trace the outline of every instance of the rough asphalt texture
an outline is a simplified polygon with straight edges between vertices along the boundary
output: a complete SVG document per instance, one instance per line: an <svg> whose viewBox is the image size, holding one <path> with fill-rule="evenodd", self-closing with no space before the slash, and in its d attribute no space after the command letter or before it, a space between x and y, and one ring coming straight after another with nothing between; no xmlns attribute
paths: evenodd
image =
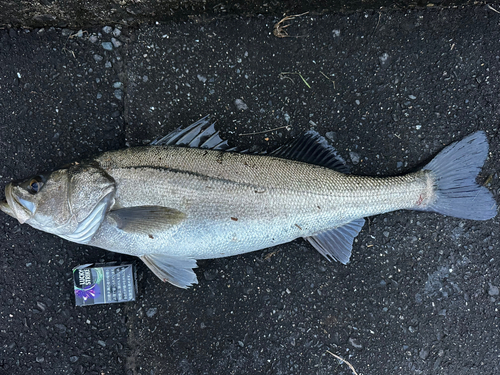
<svg viewBox="0 0 500 375"><path fill-rule="evenodd" d="M479 181L486 184L499 202L500 55L498 48L500 15L483 5L464 9L411 11L299 17L285 30L294 37L276 38L271 32L279 17L231 18L145 26L137 30L113 28L89 30L0 30L0 188L14 178L21 178L111 149L147 143L181 125L188 125L208 113L216 116L222 133L233 145L275 147L303 131L313 128L330 139L358 175L391 175L403 173L425 163L445 145L479 129L487 131L491 152ZM0 221L0 374L180 374L353 374L327 351L349 360L359 374L500 374L499 217L486 222L475 222L416 212L397 212L370 218L355 243L350 265L328 262L302 240L243 256L199 262L197 286L185 291L160 282L144 265L139 264L139 297L135 303L75 308L70 270L78 264L129 259L125 256L74 244L18 223L2 213Z"/></svg>

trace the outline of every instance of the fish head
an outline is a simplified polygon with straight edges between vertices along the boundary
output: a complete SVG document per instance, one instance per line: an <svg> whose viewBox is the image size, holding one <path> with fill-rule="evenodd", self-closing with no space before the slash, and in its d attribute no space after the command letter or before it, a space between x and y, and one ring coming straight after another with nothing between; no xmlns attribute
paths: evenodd
<svg viewBox="0 0 500 375"><path fill-rule="evenodd" d="M106 212L112 203L115 191L115 182L107 173L95 165L74 163L69 166L49 173L36 175L25 180L15 181L8 184L5 189L5 200L0 203L0 210L18 220L21 224L26 223L33 227L74 241L83 243L91 237L102 221Z"/></svg>

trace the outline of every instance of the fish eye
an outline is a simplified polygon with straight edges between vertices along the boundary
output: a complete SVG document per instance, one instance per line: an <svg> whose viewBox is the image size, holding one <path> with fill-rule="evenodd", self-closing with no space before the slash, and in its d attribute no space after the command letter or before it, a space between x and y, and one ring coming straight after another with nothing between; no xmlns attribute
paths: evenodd
<svg viewBox="0 0 500 375"><path fill-rule="evenodd" d="M38 176L36 176L30 180L28 187L28 191L32 194L35 194L39 192L43 185L42 179Z"/></svg>

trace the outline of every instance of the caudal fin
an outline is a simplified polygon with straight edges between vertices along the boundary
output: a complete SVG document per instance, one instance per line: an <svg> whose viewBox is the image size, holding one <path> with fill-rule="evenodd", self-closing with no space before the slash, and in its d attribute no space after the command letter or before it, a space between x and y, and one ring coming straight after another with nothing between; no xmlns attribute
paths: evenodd
<svg viewBox="0 0 500 375"><path fill-rule="evenodd" d="M426 207L425 211L431 211L454 217L477 220L489 220L497 215L497 205L491 193L484 187L477 184L476 179L487 157L488 151L488 143L486 135L483 131L478 131L457 142L451 144L445 148L427 165L422 169L433 171L436 199L432 204Z"/></svg>

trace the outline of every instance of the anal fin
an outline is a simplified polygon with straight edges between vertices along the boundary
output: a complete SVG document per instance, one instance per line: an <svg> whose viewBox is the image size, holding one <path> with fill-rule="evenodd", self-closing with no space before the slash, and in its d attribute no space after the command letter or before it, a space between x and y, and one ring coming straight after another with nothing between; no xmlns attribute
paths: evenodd
<svg viewBox="0 0 500 375"><path fill-rule="evenodd" d="M168 256L160 254L148 254L140 257L140 258L153 272L157 276L164 282L169 282L173 285L184 289L198 283L196 275L192 269L197 267L196 260L191 258L180 258Z"/></svg>
<svg viewBox="0 0 500 375"><path fill-rule="evenodd" d="M352 221L342 226L304 238L317 250L326 258L330 261L333 260L337 260L343 264L347 264L350 258L354 239L360 232L364 224L365 219L361 218Z"/></svg>

